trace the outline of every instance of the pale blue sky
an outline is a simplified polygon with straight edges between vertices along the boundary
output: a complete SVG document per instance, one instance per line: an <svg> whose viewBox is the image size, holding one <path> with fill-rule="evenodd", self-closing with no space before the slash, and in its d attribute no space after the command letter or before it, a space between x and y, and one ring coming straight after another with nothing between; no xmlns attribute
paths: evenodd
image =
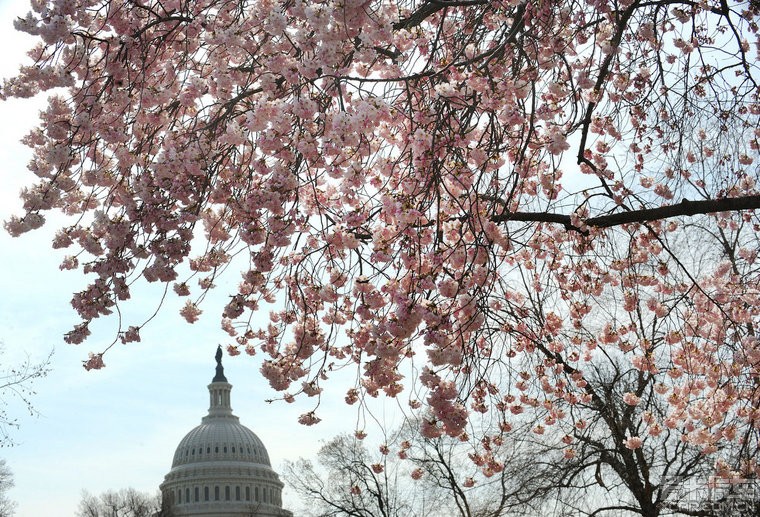
<svg viewBox="0 0 760 517"><path fill-rule="evenodd" d="M189 326L177 315L177 307L170 307L142 332L142 343L115 346L105 358L107 369L86 373L81 364L90 350L99 350L113 338L114 320L95 325L91 339L79 347L64 344L61 337L77 321L69 303L73 291L84 285L79 274L58 270L62 255L49 247L56 225L51 225L16 239L0 230L0 338L7 350L0 360L12 364L27 356L37 361L54 349L52 373L37 384L34 404L41 416L31 418L17 405L13 405L22 427L12 433L18 445L0 451L15 474L16 487L8 495L19 503L17 517L74 516L83 488L93 493L128 487L154 492L169 469L175 447L185 433L199 423L207 408L207 385L213 376L215 345L227 342L214 311L209 308L197 324ZM233 386L232 404L241 421L257 433L267 446L275 468L280 471L283 460L314 455L321 439L355 429L356 413L341 402L347 385L328 387L319 415L324 421L313 429L296 424L297 416L311 407L307 404L264 403L274 395L258 372L260 357L249 357L225 358L226 374ZM40 100L0 102L0 175L0 221L19 211L18 191L34 177L25 169L30 152L17 141L35 124ZM31 41L12 30L12 19L28 12L28 0L0 0L0 77L12 76ZM153 292L137 291L137 303L153 300Z"/></svg>

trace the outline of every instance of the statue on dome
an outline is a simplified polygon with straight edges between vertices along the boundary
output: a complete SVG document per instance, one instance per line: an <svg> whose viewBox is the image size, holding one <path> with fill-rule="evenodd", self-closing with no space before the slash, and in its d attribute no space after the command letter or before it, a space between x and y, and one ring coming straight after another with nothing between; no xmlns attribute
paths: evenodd
<svg viewBox="0 0 760 517"><path fill-rule="evenodd" d="M228 382L224 374L224 370L222 364L222 358L223 354L221 345L218 346L215 356L216 364L217 362L216 369L216 374L212 381L213 382Z"/></svg>

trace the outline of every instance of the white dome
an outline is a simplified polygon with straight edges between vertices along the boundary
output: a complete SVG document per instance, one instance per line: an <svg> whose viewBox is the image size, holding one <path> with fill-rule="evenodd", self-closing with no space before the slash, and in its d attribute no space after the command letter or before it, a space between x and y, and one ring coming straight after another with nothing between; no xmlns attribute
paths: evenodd
<svg viewBox="0 0 760 517"><path fill-rule="evenodd" d="M238 516L277 517L292 517L292 513L282 508L281 493L284 485L272 468L267 450L256 434L240 423L238 417L233 415L230 403L231 386L225 377L221 363L221 348L217 352L217 364L216 375L209 386L210 404L208 415L181 440L175 452L171 468L160 488L165 504L171 507L171 515L181 516L228 517Z"/></svg>
<svg viewBox="0 0 760 517"><path fill-rule="evenodd" d="M271 466L267 450L256 434L246 427L240 424L236 416L234 420L218 418L209 419L192 430L182 439L177 448L173 458L172 468L180 465L219 461L237 461L262 465L269 467Z"/></svg>

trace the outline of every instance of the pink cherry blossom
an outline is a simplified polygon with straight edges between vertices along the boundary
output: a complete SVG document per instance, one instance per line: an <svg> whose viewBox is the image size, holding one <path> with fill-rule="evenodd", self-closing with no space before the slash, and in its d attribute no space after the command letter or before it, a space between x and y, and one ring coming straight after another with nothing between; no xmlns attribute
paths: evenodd
<svg viewBox="0 0 760 517"><path fill-rule="evenodd" d="M78 319L63 339L76 346L91 338L99 317L116 322L113 339L88 356L84 367L97 370L113 344L140 341L152 316L133 321L145 283L159 285L158 309L180 301L180 317L198 325L203 310L219 318L229 354L251 361L283 401L307 404L298 420L307 426L320 421L313 411L343 370L357 373L338 392L361 414L375 397L395 398L428 438L447 437L472 442L473 460L484 476L500 473L502 433L563 442L563 456L581 453L566 447L591 435L612 437L614 447L641 448L643 438L620 439L619 429L638 429L665 448L669 432L684 434L683 450L722 455L724 447L757 447L758 395L751 388L760 374L758 238L760 127L752 44L756 39L758 10L737 2L717 9L700 2L682 6L651 3L454 2L282 2L34 0L31 12L13 25L37 40L17 76L4 81L0 98L27 98L49 91L37 125L25 138L33 180L20 192L21 210L3 224L13 237L53 224L52 248L67 250L60 269L81 271L86 280L70 298ZM606 421L598 412L612 403L623 422Z"/></svg>
<svg viewBox="0 0 760 517"><path fill-rule="evenodd" d="M301 424L309 426L319 423L322 420L313 413L315 412L308 412L300 415L298 420Z"/></svg>
<svg viewBox="0 0 760 517"><path fill-rule="evenodd" d="M89 359L83 365L86 370L90 370L95 369L95 370L100 369L105 367L105 363L104 363L102 358L102 354L95 354L89 353Z"/></svg>
<svg viewBox="0 0 760 517"><path fill-rule="evenodd" d="M202 312L195 304L188 300L183 307L180 313L185 319L189 323L193 323L198 320L199 316Z"/></svg>

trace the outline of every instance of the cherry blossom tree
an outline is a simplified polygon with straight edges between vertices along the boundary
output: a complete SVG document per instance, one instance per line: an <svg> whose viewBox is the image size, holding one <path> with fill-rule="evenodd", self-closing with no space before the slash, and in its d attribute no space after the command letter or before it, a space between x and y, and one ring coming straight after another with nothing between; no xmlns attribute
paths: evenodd
<svg viewBox="0 0 760 517"><path fill-rule="evenodd" d="M261 373L288 402L300 395L318 400L299 420L307 425L318 422L321 387L338 369L355 368L357 381L345 394L349 405L382 395L399 398L422 422L422 435L470 438L480 449L475 462L491 476L505 467L488 446L528 413L544 420L536 432L582 426L592 417L616 410L622 419L610 439L638 458L665 428L706 456L722 478L757 476L760 342L755 332L760 308L758 190L757 3L725 0L433 0L429 1L355 0L32 0L32 11L15 26L40 38L28 65L2 85L3 97L24 97L52 91L38 127L24 141L35 152L28 168L40 179L22 192L25 212L5 223L12 236L42 226L51 209L68 215L52 246L72 250L60 267L83 270L92 281L71 300L81 320L64 338L71 343L83 343L93 320L116 312L123 344L139 340L143 321L123 321L121 311L137 284L155 282L187 300L180 314L192 324L204 310L217 310L232 353L263 354ZM201 305L220 276L242 268L242 280L224 308ZM589 444L569 433L568 459ZM106 349L93 352L85 367L102 368ZM267 322L255 317L270 308ZM495 424L501 434L483 434Z"/></svg>

